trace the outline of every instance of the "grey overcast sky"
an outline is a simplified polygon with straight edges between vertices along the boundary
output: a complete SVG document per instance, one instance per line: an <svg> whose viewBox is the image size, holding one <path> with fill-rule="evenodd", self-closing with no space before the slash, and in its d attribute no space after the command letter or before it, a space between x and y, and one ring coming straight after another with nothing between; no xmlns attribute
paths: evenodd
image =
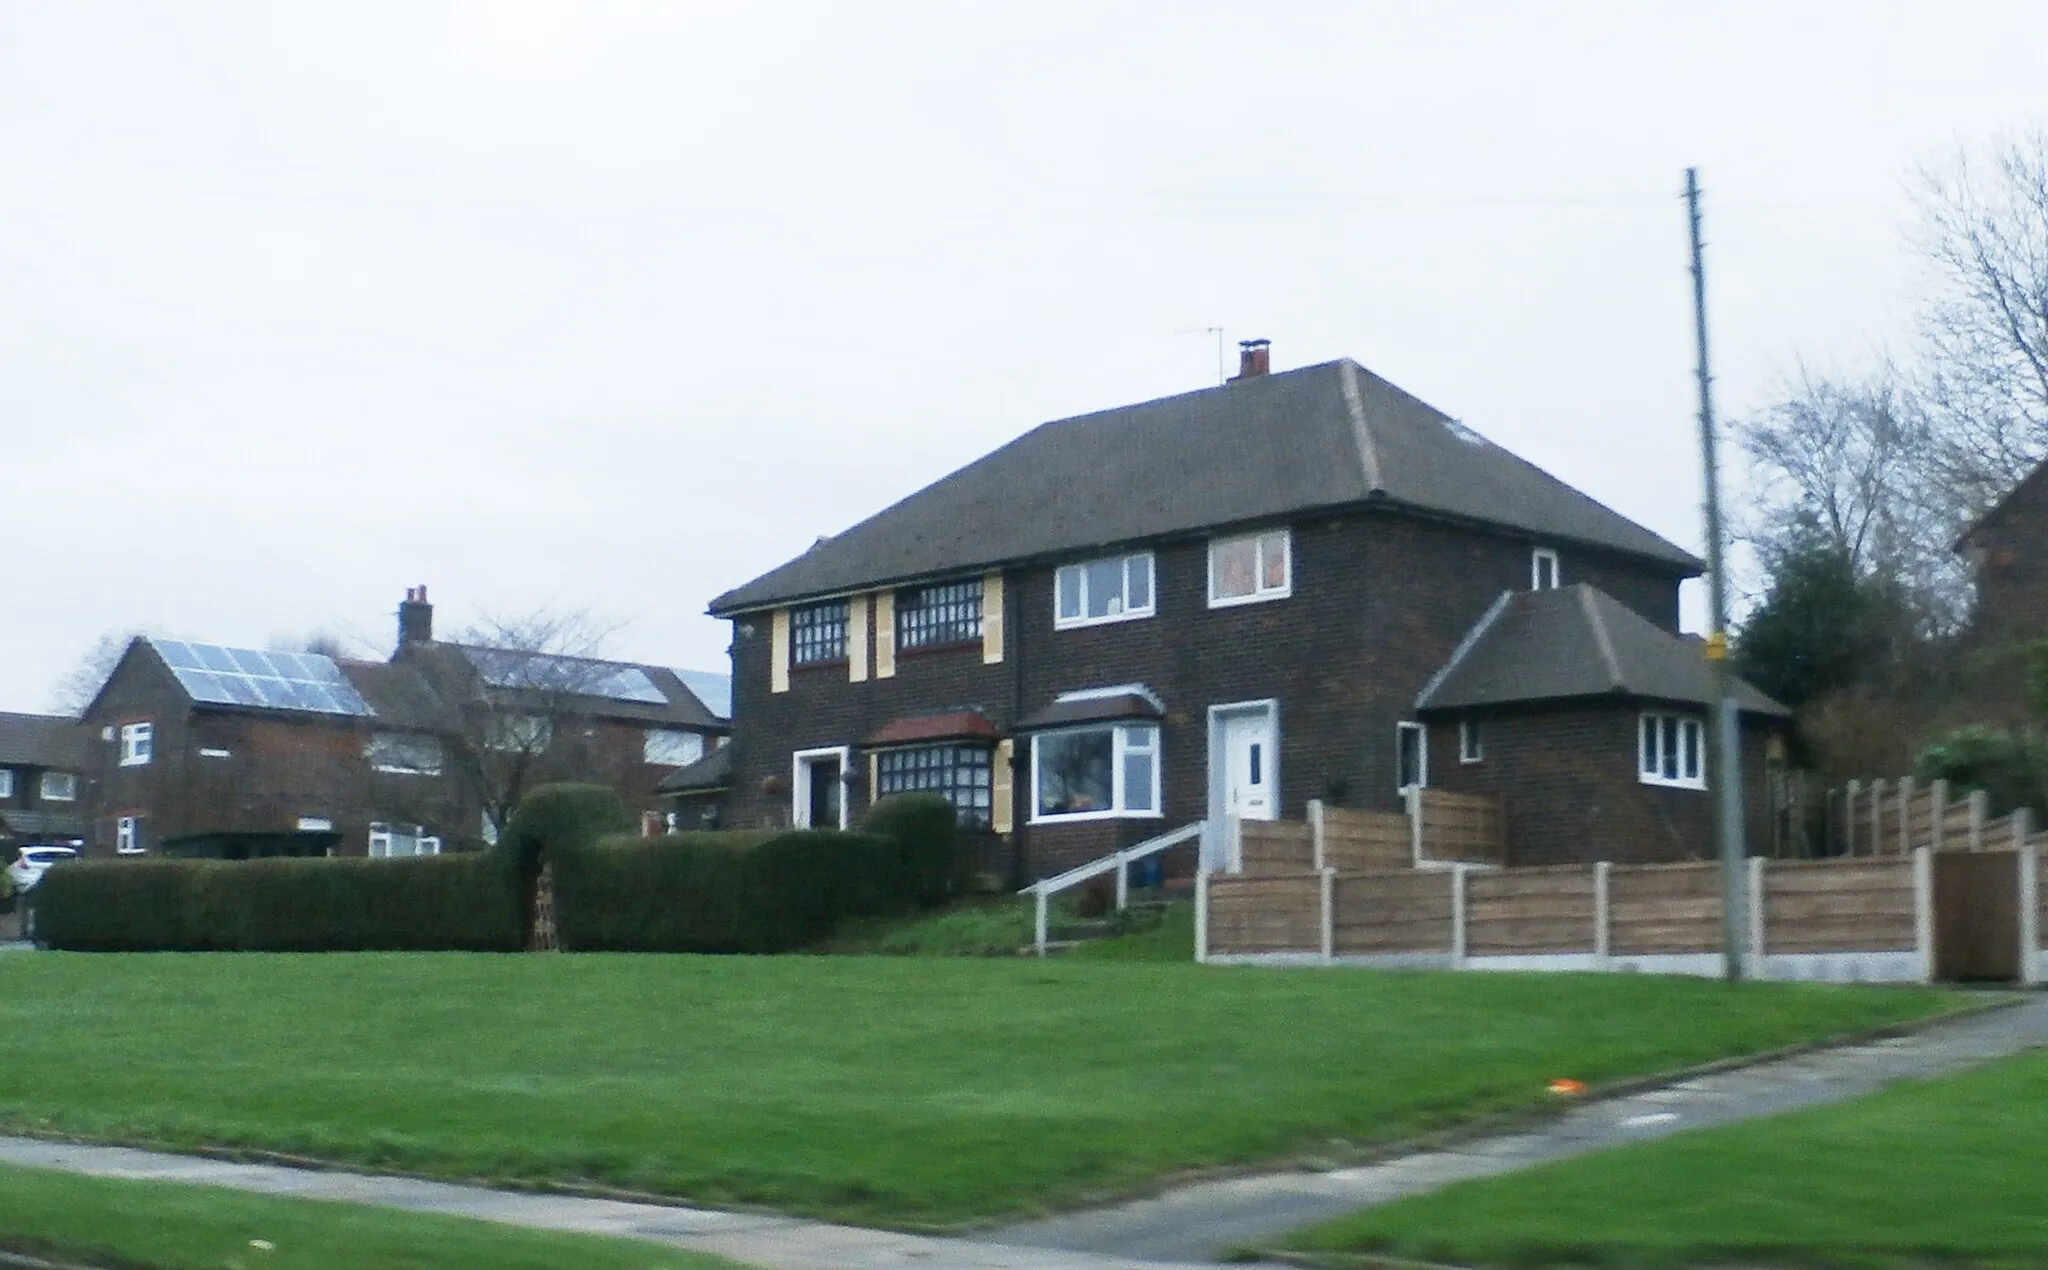
<svg viewBox="0 0 2048 1270"><path fill-rule="evenodd" d="M702 615L706 600L1044 420L1213 384L1216 337L1272 337L1276 369L1349 355L1675 541L1699 545L1691 329L1680 184L1687 164L1703 168L1720 403L1732 414L1759 403L1796 356L1841 364L1904 338L1912 298L1904 174L1962 138L2041 121L2048 107L2048 3L2014 3L1051 3L161 3L0 0L0 454L13 546L0 660L0 708L43 708L56 678L105 630L143 628L235 645L331 629L383 650L404 588L429 583L445 629L487 611L585 607L621 624L616 653L686 667L723 669L728 630Z"/></svg>

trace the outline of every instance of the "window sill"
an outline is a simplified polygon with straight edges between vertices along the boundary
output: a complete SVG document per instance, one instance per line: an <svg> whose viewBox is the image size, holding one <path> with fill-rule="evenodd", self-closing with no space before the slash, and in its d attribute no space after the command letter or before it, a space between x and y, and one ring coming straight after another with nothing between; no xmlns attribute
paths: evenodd
<svg viewBox="0 0 2048 1270"><path fill-rule="evenodd" d="M129 856L142 855L147 854L147 848L117 848L116 855Z"/></svg>
<svg viewBox="0 0 2048 1270"><path fill-rule="evenodd" d="M1680 789L1705 792L1706 788L1705 779L1671 779L1640 774L1639 781L1642 785L1651 787Z"/></svg>
<svg viewBox="0 0 2048 1270"><path fill-rule="evenodd" d="M983 642L979 637L973 640L905 647L899 646L896 654L899 660L927 655L954 653L969 651L980 652L983 648Z"/></svg>
<svg viewBox="0 0 2048 1270"><path fill-rule="evenodd" d="M124 759L119 762L118 766L124 768L149 766L150 760L146 758L142 759Z"/></svg>
<svg viewBox="0 0 2048 1270"><path fill-rule="evenodd" d="M442 774L440 770L413 769L378 766L373 766L371 770L376 773L406 776L438 777Z"/></svg>
<svg viewBox="0 0 2048 1270"><path fill-rule="evenodd" d="M1098 617L1064 618L1055 617L1054 630L1082 629L1150 619L1156 616L1156 608L1147 608L1143 610L1130 611L1110 616Z"/></svg>
<svg viewBox="0 0 2048 1270"><path fill-rule="evenodd" d="M1164 818L1162 811L1148 811L1106 810L1093 812L1067 813L1034 816L1025 823L1033 826L1096 822L1111 820L1132 820L1136 819L1155 820Z"/></svg>
<svg viewBox="0 0 2048 1270"><path fill-rule="evenodd" d="M823 672L832 671L845 672L851 663L846 657L834 660L828 660L794 663L789 667L791 675L799 675L814 672Z"/></svg>
<svg viewBox="0 0 2048 1270"><path fill-rule="evenodd" d="M1258 592L1248 596L1230 597L1217 597L1212 594L1208 602L1208 608L1213 609L1227 608L1283 600L1291 597L1292 591L1290 586L1278 590Z"/></svg>

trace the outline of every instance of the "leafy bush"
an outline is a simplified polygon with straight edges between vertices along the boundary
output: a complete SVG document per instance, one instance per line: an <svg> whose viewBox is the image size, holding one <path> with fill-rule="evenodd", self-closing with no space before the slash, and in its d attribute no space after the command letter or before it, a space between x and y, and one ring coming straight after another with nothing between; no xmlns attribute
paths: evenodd
<svg viewBox="0 0 2048 1270"><path fill-rule="evenodd" d="M520 946L514 895L489 857L472 854L394 859L271 858L245 861L152 859L76 861L50 871L36 889L38 938L54 947L83 951L222 951L511 950Z"/></svg>
<svg viewBox="0 0 2048 1270"><path fill-rule="evenodd" d="M887 797L875 803L863 820L861 830L897 840L900 850L902 892L916 909L938 905L964 890L964 863L958 847L957 813L951 801L934 794L916 793Z"/></svg>
<svg viewBox="0 0 2048 1270"><path fill-rule="evenodd" d="M906 884L905 852L899 840L872 833L804 830L766 835L741 832L682 833L653 838L622 835L555 852L556 924L564 948L580 951L666 951L712 953L777 953L814 944L846 919L909 911L918 904L918 889Z"/></svg>
<svg viewBox="0 0 2048 1270"><path fill-rule="evenodd" d="M2030 731L2014 731L1971 724L1956 729L1936 739L1923 750L1915 763L1914 778L1924 781L1943 779L1949 782L1953 795L1982 789L1989 795L1992 815L2001 815L2021 805L2048 812L2048 757L2040 739Z"/></svg>

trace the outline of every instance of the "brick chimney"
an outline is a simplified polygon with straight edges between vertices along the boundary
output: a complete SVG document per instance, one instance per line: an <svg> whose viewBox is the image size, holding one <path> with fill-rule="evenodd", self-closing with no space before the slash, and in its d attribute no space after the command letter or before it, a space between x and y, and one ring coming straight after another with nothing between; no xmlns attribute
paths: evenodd
<svg viewBox="0 0 2048 1270"><path fill-rule="evenodd" d="M1238 374L1232 378L1232 382L1270 374L1270 340L1261 338L1240 341L1240 369Z"/></svg>
<svg viewBox="0 0 2048 1270"><path fill-rule="evenodd" d="M428 600L426 585L421 585L415 588L409 588L398 610L399 636L400 649L412 644L431 642L433 638L433 609Z"/></svg>

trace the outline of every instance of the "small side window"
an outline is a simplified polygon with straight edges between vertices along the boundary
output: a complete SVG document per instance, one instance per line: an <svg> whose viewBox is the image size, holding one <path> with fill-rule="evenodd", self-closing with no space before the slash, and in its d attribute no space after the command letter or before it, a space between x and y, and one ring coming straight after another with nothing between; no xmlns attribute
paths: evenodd
<svg viewBox="0 0 2048 1270"><path fill-rule="evenodd" d="M1559 555L1553 548L1537 548L1532 551L1531 566L1531 589L1537 591L1555 589L1561 585Z"/></svg>
<svg viewBox="0 0 2048 1270"><path fill-rule="evenodd" d="M1481 724L1476 720L1463 720L1459 726L1459 752L1460 762L1464 764L1474 764L1482 762L1484 757Z"/></svg>

